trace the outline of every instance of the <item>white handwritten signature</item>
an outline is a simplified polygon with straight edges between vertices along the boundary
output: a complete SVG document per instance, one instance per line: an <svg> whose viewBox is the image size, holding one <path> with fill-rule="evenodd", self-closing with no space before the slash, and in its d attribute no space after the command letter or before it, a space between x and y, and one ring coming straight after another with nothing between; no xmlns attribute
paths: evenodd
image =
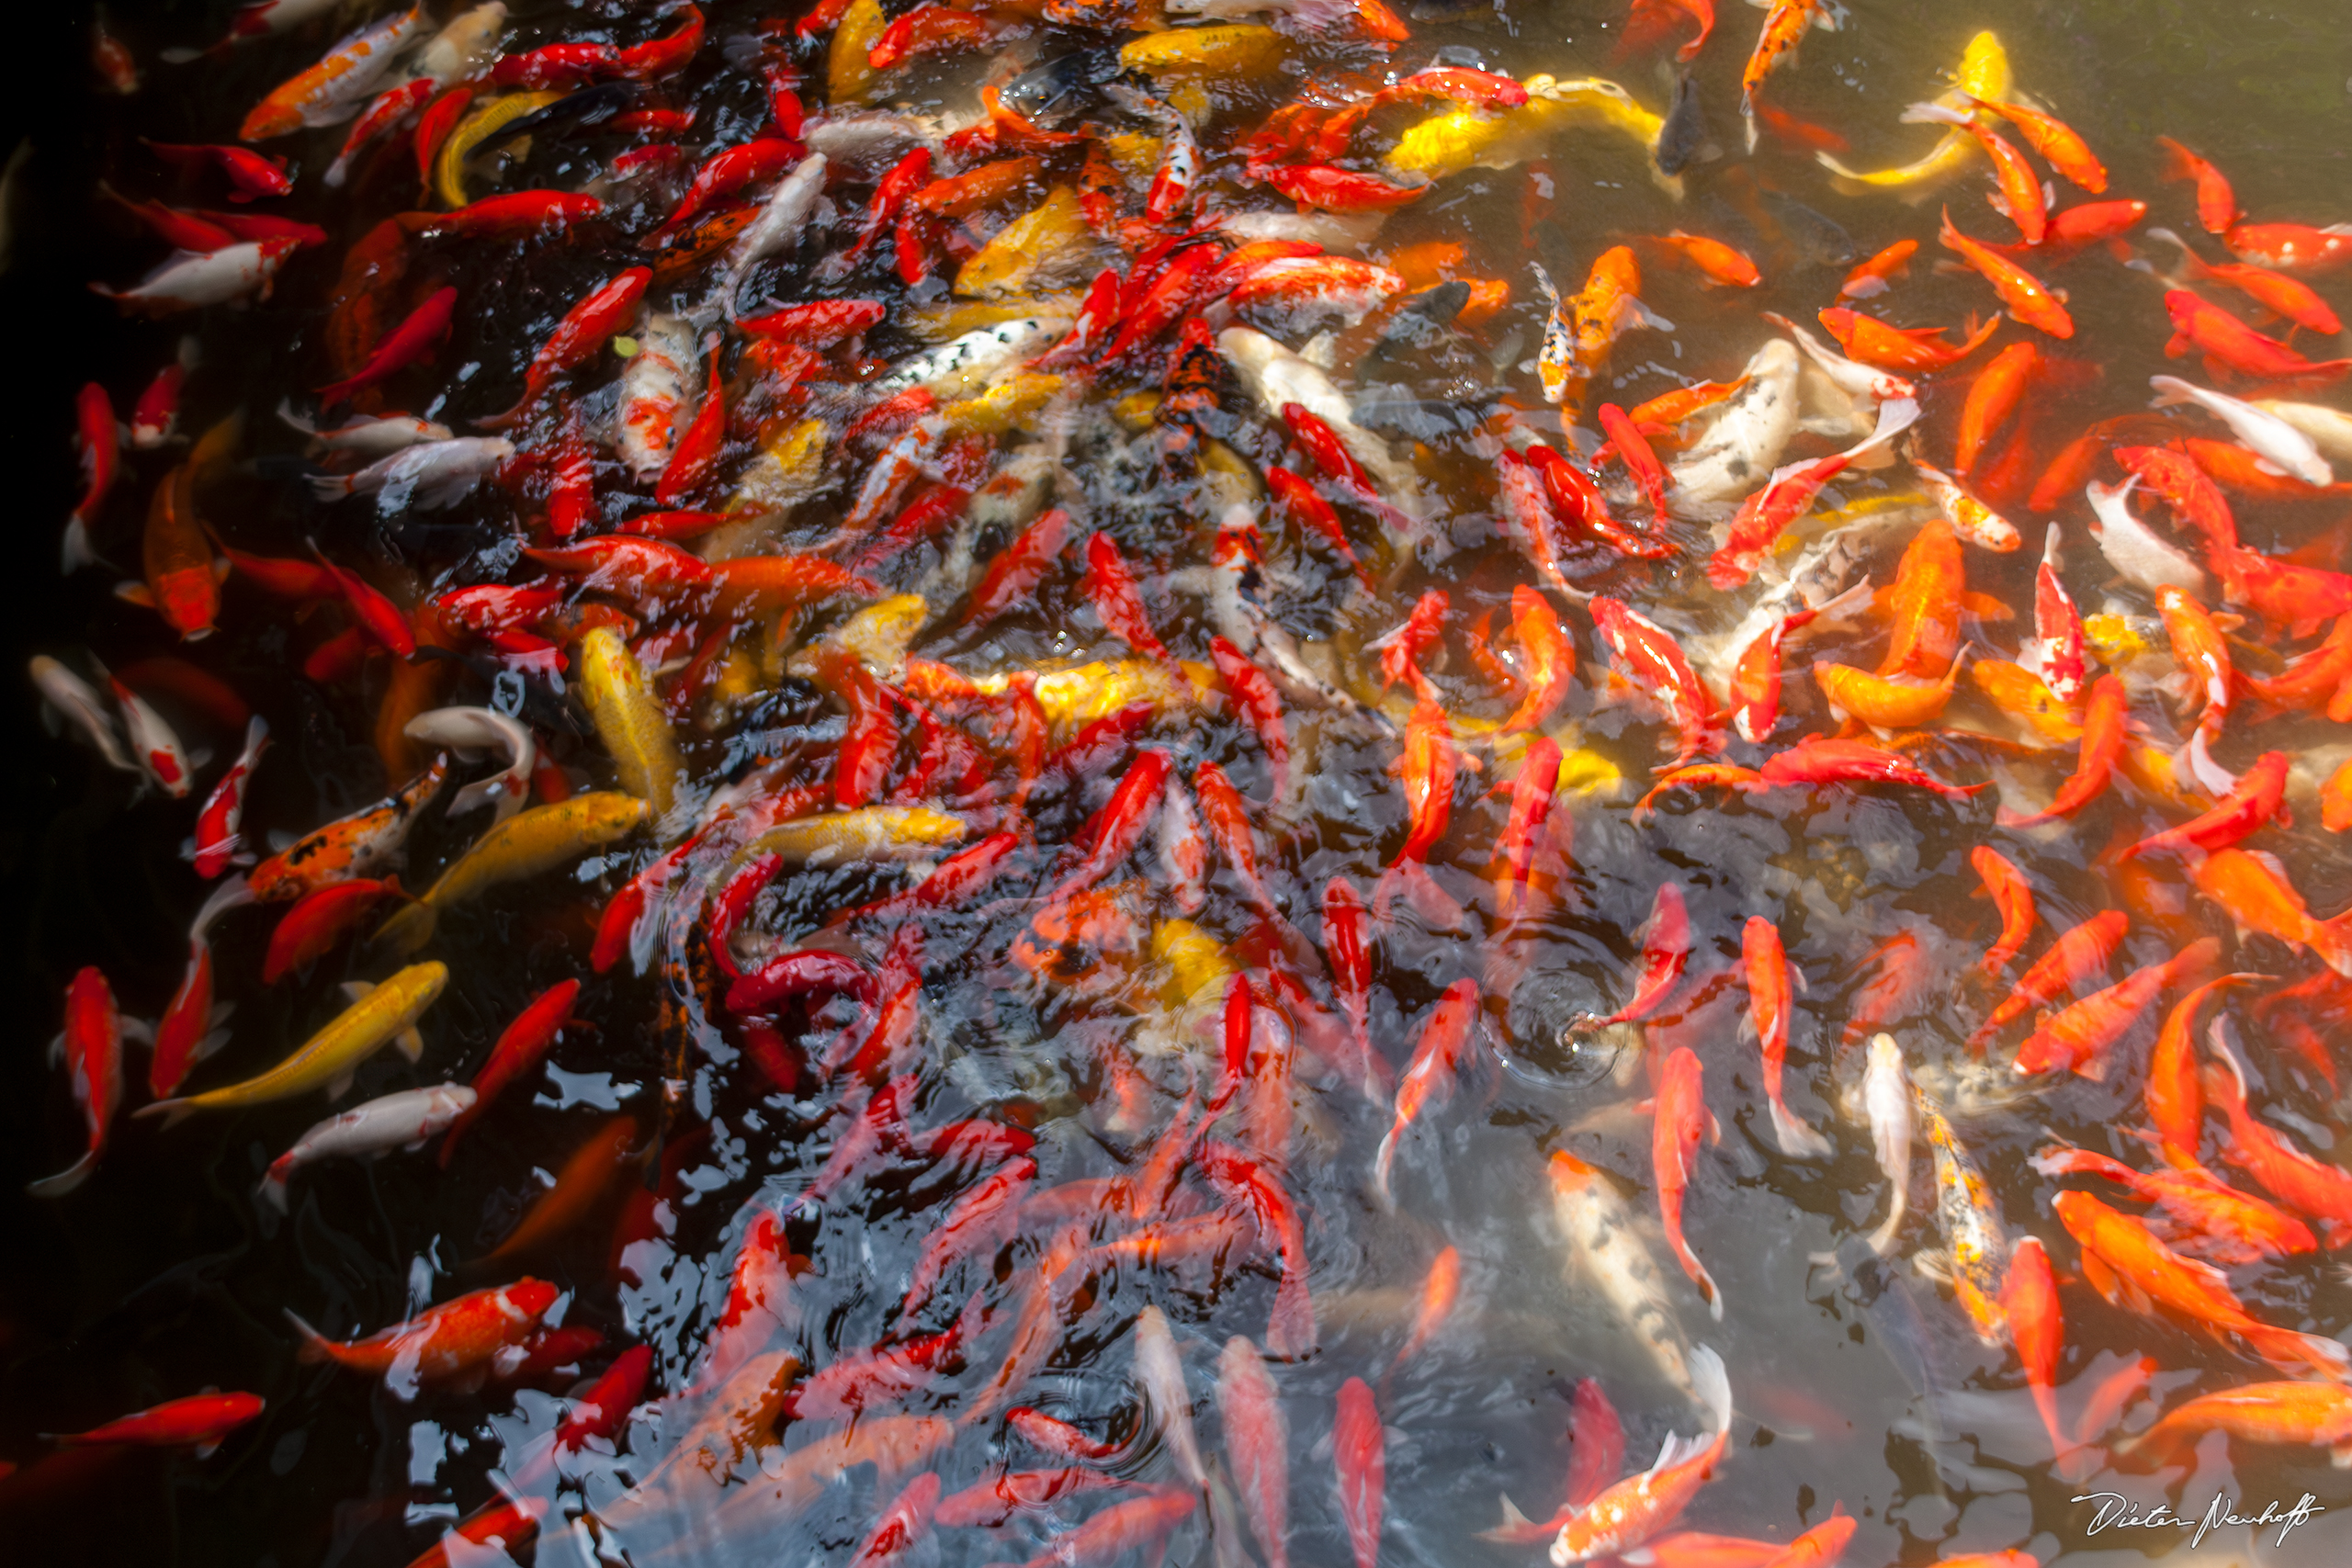
<svg viewBox="0 0 2352 1568"><path fill-rule="evenodd" d="M2274 1524L2278 1526L2278 1544L2282 1546L2289 1532L2326 1509L2306 1492L2291 1508L2283 1508L2276 1500L2266 1504L2258 1516L2241 1516L2226 1494L2217 1494L2201 1516L2181 1516L2161 1502L2145 1510L2120 1493L2102 1492L2075 1495L2074 1503L2096 1503L2093 1519L2085 1529L2085 1535L2095 1535L2109 1528L2173 1528L2195 1530L2191 1547L2200 1543L2211 1531L2219 1528L2246 1526L2260 1529Z"/></svg>

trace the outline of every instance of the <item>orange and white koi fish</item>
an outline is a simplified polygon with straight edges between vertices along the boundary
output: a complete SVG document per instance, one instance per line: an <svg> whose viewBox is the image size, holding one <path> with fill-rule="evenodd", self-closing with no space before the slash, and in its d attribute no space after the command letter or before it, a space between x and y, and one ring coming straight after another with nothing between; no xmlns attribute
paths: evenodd
<svg viewBox="0 0 2352 1568"><path fill-rule="evenodd" d="M239 131L240 140L254 142L288 135L299 130L338 124L358 113L396 57L423 37L425 22L422 6L413 6L364 26L335 45L319 62L271 91L246 117Z"/></svg>
<svg viewBox="0 0 2352 1568"><path fill-rule="evenodd" d="M1934 1155L1939 1221L1951 1253L1951 1276L1955 1293L1983 1343L1996 1345L2005 1330L2006 1317L2000 1300L2009 1247L1999 1210L1988 1182L1937 1105L1922 1090L1915 1098Z"/></svg>
<svg viewBox="0 0 2352 1568"><path fill-rule="evenodd" d="M1562 1527L1547 1553L1556 1567L1628 1553L1674 1524L1721 1461L1727 1448L1733 1400L1721 1356L1702 1345L1690 1353L1692 1379L1715 1424L1712 1438L1668 1438L1650 1470L1611 1485Z"/></svg>
<svg viewBox="0 0 2352 1568"><path fill-rule="evenodd" d="M527 1353L525 1345L560 1294L556 1285L526 1277L511 1285L479 1291L429 1309L416 1317L359 1340L337 1341L327 1338L289 1311L287 1315L303 1339L297 1359L308 1362L330 1361L382 1381L395 1396L408 1402L425 1387L466 1388L520 1362Z"/></svg>

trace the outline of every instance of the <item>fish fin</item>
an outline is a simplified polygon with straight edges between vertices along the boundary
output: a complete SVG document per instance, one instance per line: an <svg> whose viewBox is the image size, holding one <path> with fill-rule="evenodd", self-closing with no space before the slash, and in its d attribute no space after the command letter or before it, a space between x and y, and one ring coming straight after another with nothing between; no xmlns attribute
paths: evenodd
<svg viewBox="0 0 2352 1568"><path fill-rule="evenodd" d="M1702 1344L1694 1348L1688 1359L1693 1387L1713 1416L1717 1433L1727 1429L1732 1416L1733 1402L1725 1367L1719 1354L1710 1347Z"/></svg>
<svg viewBox="0 0 2352 1568"><path fill-rule="evenodd" d="M1897 118L1899 123L1934 123L1951 126L1964 126L1970 123L1970 116L1948 106L1933 102L1917 102L1905 107Z"/></svg>
<svg viewBox="0 0 2352 1568"><path fill-rule="evenodd" d="M50 1066L54 1067L62 1063L65 1048L65 1038L63 1032L60 1032L51 1037L47 1046L47 1060Z"/></svg>
<svg viewBox="0 0 2352 1568"><path fill-rule="evenodd" d="M61 555L61 570L67 574L98 562L99 558L91 542L86 525L83 519L77 515L69 518L62 535Z"/></svg>
<svg viewBox="0 0 2352 1568"><path fill-rule="evenodd" d="M338 1100L351 1089L354 1080L354 1073L348 1069L338 1074L327 1083L327 1092L330 1101Z"/></svg>
<svg viewBox="0 0 2352 1568"><path fill-rule="evenodd" d="M373 982L354 980L344 982L341 987L349 1003L356 1004L366 999L376 987Z"/></svg>
<svg viewBox="0 0 2352 1568"><path fill-rule="evenodd" d="M1391 1185L1391 1176L1396 1143L1396 1131L1393 1126L1381 1141L1375 1158L1374 1186L1378 1201L1385 1211L1394 1213L1395 1205Z"/></svg>
<svg viewBox="0 0 2352 1568"><path fill-rule="evenodd" d="M99 1157L98 1151L92 1149L65 1170L50 1177L28 1183L26 1190L32 1196L48 1199L64 1196L78 1188L96 1168Z"/></svg>
<svg viewBox="0 0 2352 1568"><path fill-rule="evenodd" d="M396 1036L393 1043L398 1050L412 1063L420 1060L424 1049L424 1043L421 1032L415 1026L412 1025Z"/></svg>
<svg viewBox="0 0 2352 1568"><path fill-rule="evenodd" d="M2352 1469L2352 1440L2333 1445L2329 1450L2330 1461L2333 1467L2339 1469Z"/></svg>
<svg viewBox="0 0 2352 1568"><path fill-rule="evenodd" d="M137 1109L131 1113L134 1119L145 1120L162 1116L164 1128L167 1130L194 1113L195 1108L191 1100L183 1097L153 1102Z"/></svg>
<svg viewBox="0 0 2352 1568"><path fill-rule="evenodd" d="M119 1033L125 1039L152 1047L154 1043L154 1026L145 1021L127 1016L119 1019L118 1026Z"/></svg>
<svg viewBox="0 0 2352 1568"><path fill-rule="evenodd" d="M153 592L142 581L125 581L118 585L114 592L116 597L127 603L151 610L156 608L156 601Z"/></svg>
<svg viewBox="0 0 2352 1568"><path fill-rule="evenodd" d="M1612 333L1621 333L1638 327L1644 327L1671 334L1677 330L1673 323L1651 309L1637 298L1627 294L1619 298L1610 324Z"/></svg>

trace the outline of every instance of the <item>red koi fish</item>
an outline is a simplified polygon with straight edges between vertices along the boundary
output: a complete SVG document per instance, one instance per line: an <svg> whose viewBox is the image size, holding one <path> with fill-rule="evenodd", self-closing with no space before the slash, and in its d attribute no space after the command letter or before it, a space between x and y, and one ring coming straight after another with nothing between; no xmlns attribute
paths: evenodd
<svg viewBox="0 0 2352 1568"><path fill-rule="evenodd" d="M2046 1251L2039 1238L2030 1235L2020 1238L2012 1249L2001 1298L2007 1333L2021 1362L2030 1393L2053 1447L2053 1460L2063 1461L2071 1447L2062 1427L2054 1387L2064 1347L2064 1327L2057 1286Z"/></svg>
<svg viewBox="0 0 2352 1568"><path fill-rule="evenodd" d="M1419 700L1408 723L1405 746L1391 768L1401 784L1408 808L1408 833L1375 889L1373 906L1377 921L1385 926L1395 894L1400 885L1425 916L1448 926L1461 919L1460 907L1430 877L1426 867L1427 856L1443 836L1449 823L1456 777L1462 765L1477 765L1457 751L1444 709L1430 696Z"/></svg>
<svg viewBox="0 0 2352 1568"><path fill-rule="evenodd" d="M1269 1568L1288 1568L1287 1533L1288 1436L1280 1399L1261 1359L1248 1337L1229 1337L1219 1359L1216 1395L1231 1475Z"/></svg>
<svg viewBox="0 0 2352 1568"><path fill-rule="evenodd" d="M1688 963L1692 942L1685 897L1677 884L1661 883L1655 893L1653 910L1645 928L1640 970L1632 998L1623 1008L1608 1018L1577 1025L1581 1032L1643 1021L1658 1007L1679 981Z"/></svg>
<svg viewBox="0 0 2352 1568"><path fill-rule="evenodd" d="M443 1140L438 1156L441 1168L447 1170L458 1138L483 1115L502 1090L538 1064L565 1026L574 1021L572 1011L582 984L576 977L557 983L524 1008L502 1032L472 1082L476 1099L454 1120Z"/></svg>
<svg viewBox="0 0 2352 1568"><path fill-rule="evenodd" d="M2222 1036L2218 1019L2209 1038L2226 1070L2206 1069L2200 1078L2206 1097L2222 1111L2229 1122L2229 1135L2221 1147L2224 1162L2244 1172L2281 1204L2318 1224L2323 1239L2332 1250L2352 1238L2352 1172L2301 1153L2280 1134L2253 1116L2248 1104L2247 1080L2244 1066Z"/></svg>
<svg viewBox="0 0 2352 1568"><path fill-rule="evenodd" d="M1766 485L1744 501L1732 520L1725 542L1710 558L1707 569L1710 585L1725 592L1742 585L1757 571L1785 528L1811 507L1821 488L1856 460L1889 442L1917 421L1921 407L1916 400L1898 398L1883 400L1873 434L1843 452L1813 461L1787 465L1775 471Z"/></svg>
<svg viewBox="0 0 2352 1568"><path fill-rule="evenodd" d="M1080 587L1108 629L1143 654L1172 665L1173 656L1152 630L1135 575L1110 536L1099 531L1090 537L1086 549L1087 565Z"/></svg>
<svg viewBox="0 0 2352 1568"><path fill-rule="evenodd" d="M2165 301L2175 332L2165 351L2169 357L2181 357L2193 350L2201 353L2210 367L2216 366L2261 380L2334 380L2352 370L2352 358L2313 362L2273 338L2256 331L2188 289L2168 289Z"/></svg>
<svg viewBox="0 0 2352 1568"><path fill-rule="evenodd" d="M2020 813L2003 807L1996 815L2001 827L2025 827L2072 815L2104 792L2127 740L2128 692L2120 677L2109 673L2093 684L2086 699L2083 732L2075 770L2043 811Z"/></svg>
<svg viewBox="0 0 2352 1568"><path fill-rule="evenodd" d="M2237 225L2238 207L2231 183L2216 166L2166 135L2155 139L2166 153L2165 180L2189 183L2194 185L2199 220L2210 234L2226 235Z"/></svg>
<svg viewBox="0 0 2352 1568"><path fill-rule="evenodd" d="M288 975L325 954L360 924L381 899L404 897L396 879L349 878L315 888L301 895L273 929L261 975L265 985L274 985Z"/></svg>
<svg viewBox="0 0 2352 1568"><path fill-rule="evenodd" d="M2214 1334L2234 1336L2258 1355L2279 1365L2305 1369L2340 1381L2352 1358L2339 1342L2265 1324L2249 1316L2220 1270L2208 1264L2183 1258L2157 1240L2143 1221L2112 1209L2086 1192L2071 1190L2059 1193L2052 1201L2060 1221L2081 1247L2084 1276L2109 1300L2152 1315L2160 1305Z"/></svg>
<svg viewBox="0 0 2352 1568"><path fill-rule="evenodd" d="M1718 716L1713 699L1673 637L1616 599L1599 595L1589 603L1594 622L1617 671L1664 709L1677 729L1680 742L1672 766L1679 767L1721 749Z"/></svg>
<svg viewBox="0 0 2352 1568"><path fill-rule="evenodd" d="M198 1459L209 1458L232 1432L260 1416L266 1403L259 1395L243 1393L202 1393L174 1400L75 1434L46 1434L47 1440L70 1448L114 1445L192 1448Z"/></svg>
<svg viewBox="0 0 2352 1568"><path fill-rule="evenodd" d="M1360 1378L1351 1377L1339 1391L1332 1438L1341 1519L1357 1568L1376 1568L1385 1496L1385 1432L1372 1391Z"/></svg>
<svg viewBox="0 0 2352 1568"><path fill-rule="evenodd" d="M1922 788L1951 798L1967 797L1991 786L1987 784L1959 786L1936 778L1894 752L1864 741L1808 737L1794 746L1766 758L1758 773L1766 785L1777 787L1810 787L1822 785L1883 784Z"/></svg>
<svg viewBox="0 0 2352 1568"><path fill-rule="evenodd" d="M87 1153L62 1173L30 1183L27 1190L38 1198L61 1197L77 1189L96 1168L122 1089L122 1038L125 1032L111 988L99 969L85 965L68 985L63 1032L51 1050L51 1061L62 1060L88 1129Z"/></svg>
<svg viewBox="0 0 2352 1568"><path fill-rule="evenodd" d="M1792 1005L1788 967L1779 929L1771 919L1751 916L1744 927L1742 947L1752 1022L1761 1047L1765 1091L1776 1137L1782 1153L1791 1157L1827 1158L1833 1151L1826 1139L1787 1108L1783 1098L1782 1082Z"/></svg>
<svg viewBox="0 0 2352 1568"><path fill-rule="evenodd" d="M1712 1141L1720 1139L1720 1123L1704 1103L1702 1063L1688 1046L1677 1048L1659 1069L1653 1108L1654 1120L1652 1151L1661 1213L1668 1238L1675 1256L1708 1303L1713 1315L1720 1321L1723 1310L1719 1289L1683 1236L1682 1208L1691 1175L1691 1162L1702 1134Z"/></svg>
<svg viewBox="0 0 2352 1568"><path fill-rule="evenodd" d="M639 304L651 279L651 270L641 266L626 269L574 304L536 354L526 372L523 397L506 412L474 422L481 429L505 429L521 423L556 378L585 364L635 320Z"/></svg>
<svg viewBox="0 0 2352 1568"><path fill-rule="evenodd" d="M2129 927L2129 916L2120 910L2108 910L2068 930L2036 961L1969 1040L1972 1051L1980 1050L1984 1041L2013 1020L2074 988L2093 975L2103 973Z"/></svg>
<svg viewBox="0 0 2352 1568"><path fill-rule="evenodd" d="M1399 1138L1423 1111L1443 1105L1452 1098L1459 1066L1472 1043L1478 1014L1478 987L1466 977L1451 985L1425 1021L1414 1055L1398 1085L1392 1124L1375 1156L1374 1188L1384 1206L1394 1208L1390 1175Z"/></svg>
<svg viewBox="0 0 2352 1568"><path fill-rule="evenodd" d="M362 367L348 378L317 389L323 409L331 409L363 389L379 384L400 371L428 357L447 336L458 295L455 288L444 288L431 296L379 341Z"/></svg>
<svg viewBox="0 0 2352 1568"><path fill-rule="evenodd" d="M85 482L85 494L70 514L62 543L62 570L70 572L97 560L88 532L96 521L116 478L120 452L120 432L109 397L100 383L86 383L76 398L76 438Z"/></svg>
<svg viewBox="0 0 2352 1568"><path fill-rule="evenodd" d="M2245 1385L2196 1397L2173 1409L2144 1432L2127 1440L2121 1450L2150 1458L2158 1467L2183 1462L2188 1449L2207 1431L2220 1430L2245 1441L2274 1445L2305 1445L2327 1449L2337 1468L2352 1465L2352 1388L2330 1382L2278 1382Z"/></svg>
<svg viewBox="0 0 2352 1568"><path fill-rule="evenodd" d="M1971 862L1984 885L1983 892L1991 897L2002 919L2002 931L1979 964L1982 973L1988 977L1997 975L2021 950L2036 924L2036 908L2030 886L2024 874L2011 862L1988 846L1979 846L1972 852Z"/></svg>

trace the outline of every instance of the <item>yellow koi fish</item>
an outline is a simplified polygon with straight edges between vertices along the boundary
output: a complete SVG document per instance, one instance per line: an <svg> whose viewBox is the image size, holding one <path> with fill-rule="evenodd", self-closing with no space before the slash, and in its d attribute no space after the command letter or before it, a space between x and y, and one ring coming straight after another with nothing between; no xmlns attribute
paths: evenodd
<svg viewBox="0 0 2352 1568"><path fill-rule="evenodd" d="M793 863L923 858L941 847L959 841L967 832L967 825L956 817L925 807L872 807L798 819L771 827L744 849L742 859L771 852Z"/></svg>
<svg viewBox="0 0 2352 1568"><path fill-rule="evenodd" d="M648 688L641 666L616 629L601 626L589 631L580 641L582 694L583 702L628 792L649 804L656 820L667 815L674 800L676 781L684 766L667 715Z"/></svg>
<svg viewBox="0 0 2352 1568"><path fill-rule="evenodd" d="M1622 130L1653 154L1665 121L1642 107L1620 85L1600 78L1558 79L1541 73L1525 79L1528 102L1497 113L1465 106L1450 108L1405 130L1385 162L1389 175L1399 179L1418 176L1433 180L1474 167L1506 169L1543 153L1555 136L1576 125L1596 124ZM1679 197L1680 180L1658 175L1659 181Z"/></svg>
<svg viewBox="0 0 2352 1568"><path fill-rule="evenodd" d="M353 1004L277 1066L243 1082L193 1096L159 1101L139 1110L138 1117L164 1116L167 1127L199 1111L238 1109L300 1096L323 1085L334 1099L347 1090L356 1067L388 1043L395 1043L412 1062L423 1055L423 1040L414 1026L419 1016L441 995L449 976L446 964L429 962L406 967L380 985L348 984Z"/></svg>
<svg viewBox="0 0 2352 1568"><path fill-rule="evenodd" d="M1907 165L1865 174L1849 168L1826 151L1816 154L1822 164L1841 177L1876 187L1900 187L1934 183L1956 172L1980 152L1977 140L1962 129L1951 128L1928 155ZM2006 102L2013 85L2007 54L1996 35L1989 30L1978 33L1966 47L1951 89L1934 99L1935 104L1965 112L1971 98L1986 102Z"/></svg>
<svg viewBox="0 0 2352 1568"><path fill-rule="evenodd" d="M442 874L422 897L395 913L378 932L377 942L394 954L412 953L431 939L439 912L492 886L534 876L571 862L589 851L625 837L644 822L648 803L633 795L609 791L585 794L562 802L527 809L492 829Z"/></svg>

